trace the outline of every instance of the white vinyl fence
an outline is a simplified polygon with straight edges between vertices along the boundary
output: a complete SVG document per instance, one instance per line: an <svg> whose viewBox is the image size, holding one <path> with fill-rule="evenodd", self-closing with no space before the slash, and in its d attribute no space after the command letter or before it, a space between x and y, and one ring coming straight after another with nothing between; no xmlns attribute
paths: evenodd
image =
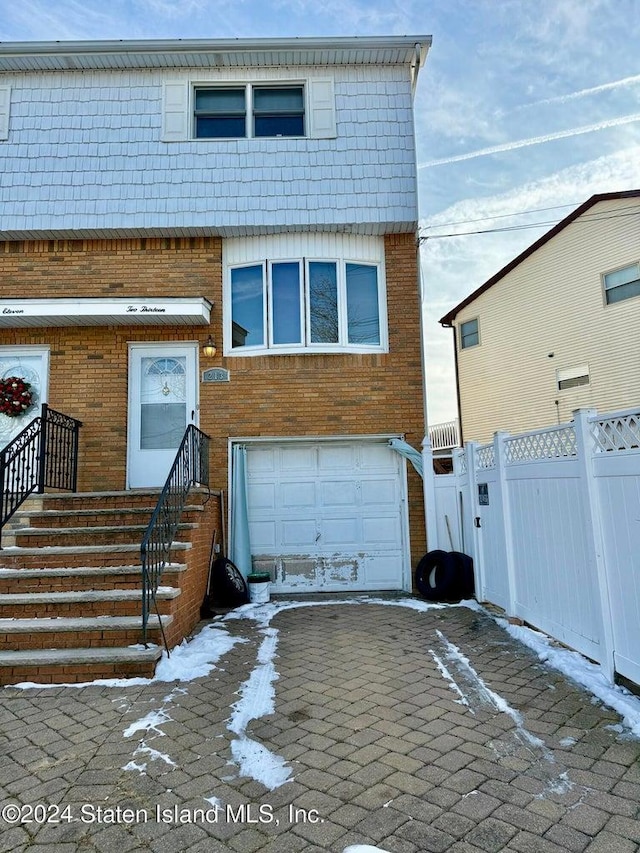
<svg viewBox="0 0 640 853"><path fill-rule="evenodd" d="M497 432L492 443L482 446L472 442L454 453L454 474L434 475L429 446L424 449L425 491L428 508L429 549L460 550L474 557L477 600L497 604L510 616L521 619L598 662L612 681L616 672L640 685L640 408L604 415L588 409L577 410L570 423L518 435Z"/></svg>

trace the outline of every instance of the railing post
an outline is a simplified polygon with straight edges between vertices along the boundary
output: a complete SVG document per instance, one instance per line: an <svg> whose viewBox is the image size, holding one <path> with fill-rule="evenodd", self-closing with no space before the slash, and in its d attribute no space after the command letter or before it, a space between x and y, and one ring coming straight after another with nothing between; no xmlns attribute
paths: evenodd
<svg viewBox="0 0 640 853"><path fill-rule="evenodd" d="M586 540L594 560L599 598L599 611L602 629L600 663L606 677L613 684L615 676L615 653L612 617L601 522L601 512L597 486L593 466L593 442L590 434L589 419L597 417L596 409L578 409L573 412L580 477L585 498L586 526Z"/></svg>
<svg viewBox="0 0 640 853"><path fill-rule="evenodd" d="M41 415L40 440L38 462L38 482L36 491L40 494L44 492L46 473L47 445L47 440L48 424L47 419L48 405L43 403L41 409Z"/></svg>

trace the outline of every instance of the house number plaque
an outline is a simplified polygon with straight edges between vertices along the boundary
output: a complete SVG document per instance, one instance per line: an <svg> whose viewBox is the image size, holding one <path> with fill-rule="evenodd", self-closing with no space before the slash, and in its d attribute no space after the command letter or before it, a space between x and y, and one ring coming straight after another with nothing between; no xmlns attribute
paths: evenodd
<svg viewBox="0 0 640 853"><path fill-rule="evenodd" d="M223 368L210 368L202 373L202 383L225 382L230 382L230 375L228 370Z"/></svg>

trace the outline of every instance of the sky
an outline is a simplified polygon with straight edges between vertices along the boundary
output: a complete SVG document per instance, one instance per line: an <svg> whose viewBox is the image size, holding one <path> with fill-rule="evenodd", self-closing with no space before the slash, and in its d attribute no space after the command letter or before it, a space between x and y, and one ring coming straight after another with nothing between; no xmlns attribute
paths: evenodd
<svg viewBox="0 0 640 853"><path fill-rule="evenodd" d="M231 38L315 36L430 35L434 42L420 75L415 101L422 273L426 293L425 328L429 424L447 421L457 416L452 331L441 328L438 319L592 194L640 187L640 0L323 0L109 0L0 0L0 41L172 38Z"/></svg>

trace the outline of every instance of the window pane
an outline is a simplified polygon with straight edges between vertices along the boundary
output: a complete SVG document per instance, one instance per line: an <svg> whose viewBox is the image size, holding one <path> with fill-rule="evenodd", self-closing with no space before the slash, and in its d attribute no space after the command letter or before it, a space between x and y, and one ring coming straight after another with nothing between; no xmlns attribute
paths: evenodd
<svg viewBox="0 0 640 853"><path fill-rule="evenodd" d="M303 101L303 92L302 87L288 88L254 88L254 112L303 112L304 108Z"/></svg>
<svg viewBox="0 0 640 853"><path fill-rule="evenodd" d="M196 89L195 96L195 108L197 112L206 112L210 114L214 114L245 113L245 89L243 87L232 89Z"/></svg>
<svg viewBox="0 0 640 853"><path fill-rule="evenodd" d="M460 329L461 348L467 348L479 344L479 333L478 320L476 319L461 324Z"/></svg>
<svg viewBox="0 0 640 853"><path fill-rule="evenodd" d="M380 344L380 333L377 278L377 270L375 266L347 263L346 269L348 336L349 343L370 344Z"/></svg>
<svg viewBox="0 0 640 853"><path fill-rule="evenodd" d="M632 282L640 278L640 271L638 265L635 264L623 269L615 271L605 275L605 287L608 288L615 287Z"/></svg>
<svg viewBox="0 0 640 853"><path fill-rule="evenodd" d="M298 116L274 115L270 116L256 116L254 124L254 133L256 137L298 136L304 136L304 119L302 115Z"/></svg>
<svg viewBox="0 0 640 853"><path fill-rule="evenodd" d="M159 403L157 404L142 404L140 408L141 417L140 432L140 448L145 450L160 449L173 449L178 448L183 437L186 427L186 409L184 404L176 403Z"/></svg>
<svg viewBox="0 0 640 853"><path fill-rule="evenodd" d="M624 300L632 297L640 295L640 279L638 280L629 282L606 290L606 300L609 304Z"/></svg>
<svg viewBox="0 0 640 853"><path fill-rule="evenodd" d="M264 311L263 288L263 271L261 265L233 269L231 273L232 329L232 347L264 345Z"/></svg>
<svg viewBox="0 0 640 853"><path fill-rule="evenodd" d="M220 117L198 116L196 119L196 138L235 138L246 136L245 125L245 117Z"/></svg>
<svg viewBox="0 0 640 853"><path fill-rule="evenodd" d="M299 265L296 261L285 263L276 263L271 266L273 344L284 344L301 343L300 300L300 284Z"/></svg>
<svg viewBox="0 0 640 853"><path fill-rule="evenodd" d="M253 90L254 133L256 137L296 136L304 136L304 106L303 87L276 88L260 87Z"/></svg>
<svg viewBox="0 0 640 853"><path fill-rule="evenodd" d="M338 334L338 309L336 264L329 262L310 262L309 267L310 338L311 343L337 343L339 339Z"/></svg>

